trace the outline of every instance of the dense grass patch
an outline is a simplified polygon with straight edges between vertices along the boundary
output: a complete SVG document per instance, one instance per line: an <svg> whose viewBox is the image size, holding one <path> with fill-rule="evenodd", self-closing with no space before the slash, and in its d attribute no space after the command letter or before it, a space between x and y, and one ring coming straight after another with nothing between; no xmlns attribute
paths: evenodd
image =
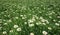
<svg viewBox="0 0 60 35"><path fill-rule="evenodd" d="M60 1L59 3L60 0L0 0L0 35L60 35Z"/></svg>

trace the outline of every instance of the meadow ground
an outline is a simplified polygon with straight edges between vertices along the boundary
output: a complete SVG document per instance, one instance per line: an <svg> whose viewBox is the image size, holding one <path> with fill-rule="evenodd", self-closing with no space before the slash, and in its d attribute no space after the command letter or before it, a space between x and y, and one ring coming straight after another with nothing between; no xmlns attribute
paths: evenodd
<svg viewBox="0 0 60 35"><path fill-rule="evenodd" d="M60 0L0 0L0 35L60 35Z"/></svg>

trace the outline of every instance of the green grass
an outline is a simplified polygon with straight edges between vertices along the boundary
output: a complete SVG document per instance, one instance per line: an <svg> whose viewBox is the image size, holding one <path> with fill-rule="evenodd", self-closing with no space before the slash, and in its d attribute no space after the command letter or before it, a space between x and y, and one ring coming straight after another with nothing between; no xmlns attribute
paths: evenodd
<svg viewBox="0 0 60 35"><path fill-rule="evenodd" d="M60 1L59 3L60 0L0 0L0 35L26 35L30 35L30 33L34 33L34 35L43 35L43 33L41 32L46 31L47 33L47 35L60 35ZM17 28L21 28L21 31L17 31ZM16 28L14 28L14 25L18 25L18 27ZM4 34L4 30L6 33ZM13 30L12 31L12 32L9 31Z"/></svg>

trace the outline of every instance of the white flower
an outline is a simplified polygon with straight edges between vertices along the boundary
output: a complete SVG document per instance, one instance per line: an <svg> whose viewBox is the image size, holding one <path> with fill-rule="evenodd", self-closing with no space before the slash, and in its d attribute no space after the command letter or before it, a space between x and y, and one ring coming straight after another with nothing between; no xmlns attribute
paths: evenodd
<svg viewBox="0 0 60 35"><path fill-rule="evenodd" d="M6 16L8 15L3 15Z"/></svg>
<svg viewBox="0 0 60 35"><path fill-rule="evenodd" d="M17 28L17 31L21 31L21 28Z"/></svg>
<svg viewBox="0 0 60 35"><path fill-rule="evenodd" d="M53 17L49 16L50 19Z"/></svg>
<svg viewBox="0 0 60 35"><path fill-rule="evenodd" d="M46 25L46 23L43 23L41 24Z"/></svg>
<svg viewBox="0 0 60 35"><path fill-rule="evenodd" d="M40 19L43 19L43 17L40 17Z"/></svg>
<svg viewBox="0 0 60 35"><path fill-rule="evenodd" d="M2 20L5 21L7 20Z"/></svg>
<svg viewBox="0 0 60 35"><path fill-rule="evenodd" d="M45 19L41 19L41 22L45 22Z"/></svg>
<svg viewBox="0 0 60 35"><path fill-rule="evenodd" d="M49 21L47 20L45 20L48 25L49 23Z"/></svg>
<svg viewBox="0 0 60 35"><path fill-rule="evenodd" d="M18 25L14 25L14 28L18 28Z"/></svg>
<svg viewBox="0 0 60 35"><path fill-rule="evenodd" d="M34 33L30 33L30 35L34 35Z"/></svg>
<svg viewBox="0 0 60 35"><path fill-rule="evenodd" d="M8 32L13 32L13 30L11 30Z"/></svg>
<svg viewBox="0 0 60 35"><path fill-rule="evenodd" d="M8 22L12 22L11 18L9 21L8 19Z"/></svg>
<svg viewBox="0 0 60 35"><path fill-rule="evenodd" d="M28 23L32 23L34 21L30 19L29 21L28 19Z"/></svg>
<svg viewBox="0 0 60 35"><path fill-rule="evenodd" d="M30 27L34 26L34 24L29 24L29 28Z"/></svg>
<svg viewBox="0 0 60 35"><path fill-rule="evenodd" d="M4 23L4 25L7 25L7 23Z"/></svg>
<svg viewBox="0 0 60 35"><path fill-rule="evenodd" d="M47 28L50 30L52 30L52 28L50 27Z"/></svg>
<svg viewBox="0 0 60 35"><path fill-rule="evenodd" d="M39 25L39 23L36 23L36 25Z"/></svg>
<svg viewBox="0 0 60 35"><path fill-rule="evenodd" d="M60 18L60 16L57 16L57 18Z"/></svg>
<svg viewBox="0 0 60 35"><path fill-rule="evenodd" d="M27 24L27 22L24 22L24 24Z"/></svg>
<svg viewBox="0 0 60 35"><path fill-rule="evenodd" d="M58 21L59 22L60 24L60 21Z"/></svg>
<svg viewBox="0 0 60 35"><path fill-rule="evenodd" d="M49 34L45 31L41 32L45 35Z"/></svg>
<svg viewBox="0 0 60 35"><path fill-rule="evenodd" d="M55 25L59 26L58 22L57 24L56 22Z"/></svg>
<svg viewBox="0 0 60 35"><path fill-rule="evenodd" d="M55 22L57 20L54 19L53 21Z"/></svg>
<svg viewBox="0 0 60 35"><path fill-rule="evenodd" d="M18 19L18 17L14 17L17 19Z"/></svg>
<svg viewBox="0 0 60 35"><path fill-rule="evenodd" d="M35 18L32 18L32 21L35 21Z"/></svg>
<svg viewBox="0 0 60 35"><path fill-rule="evenodd" d="M3 31L3 34L7 34L7 32L5 31Z"/></svg>
<svg viewBox="0 0 60 35"><path fill-rule="evenodd" d="M42 22L37 22L36 25L40 25L41 23Z"/></svg>
<svg viewBox="0 0 60 35"><path fill-rule="evenodd" d="M25 19L27 17L22 17L22 19Z"/></svg>
<svg viewBox="0 0 60 35"><path fill-rule="evenodd" d="M22 17L23 17L23 15L19 15Z"/></svg>
<svg viewBox="0 0 60 35"><path fill-rule="evenodd" d="M32 19L30 19L29 18L28 23L33 23L35 21L35 17L32 17Z"/></svg>

